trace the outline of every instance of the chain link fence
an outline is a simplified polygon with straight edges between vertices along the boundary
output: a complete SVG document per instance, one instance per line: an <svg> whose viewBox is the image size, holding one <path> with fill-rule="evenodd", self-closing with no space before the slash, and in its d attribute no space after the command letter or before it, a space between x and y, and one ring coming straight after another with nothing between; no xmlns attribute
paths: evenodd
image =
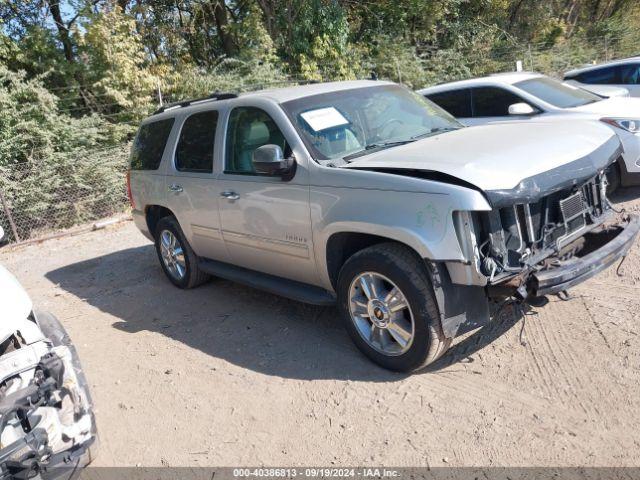
<svg viewBox="0 0 640 480"><path fill-rule="evenodd" d="M19 243L48 236L55 232L125 212L128 207L126 188L126 172L128 164L129 144L114 147L58 153L45 161L14 164L0 168L0 224L5 232L5 240L11 243Z"/></svg>

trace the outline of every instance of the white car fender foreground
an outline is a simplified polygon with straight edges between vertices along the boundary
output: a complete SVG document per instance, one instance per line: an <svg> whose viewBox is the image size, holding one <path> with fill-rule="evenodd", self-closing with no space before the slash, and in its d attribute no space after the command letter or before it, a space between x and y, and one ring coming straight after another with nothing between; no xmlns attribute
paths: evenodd
<svg viewBox="0 0 640 480"><path fill-rule="evenodd" d="M0 304L3 310L0 316L0 478L73 478L92 460L97 438L92 402L87 383L75 349L61 324L50 313L34 311L31 299L13 275L0 265Z"/></svg>
<svg viewBox="0 0 640 480"><path fill-rule="evenodd" d="M32 302L28 295L16 279L7 269L0 265L0 305L2 305L2 311L0 325L0 343L4 342L8 338L24 324L32 309Z"/></svg>

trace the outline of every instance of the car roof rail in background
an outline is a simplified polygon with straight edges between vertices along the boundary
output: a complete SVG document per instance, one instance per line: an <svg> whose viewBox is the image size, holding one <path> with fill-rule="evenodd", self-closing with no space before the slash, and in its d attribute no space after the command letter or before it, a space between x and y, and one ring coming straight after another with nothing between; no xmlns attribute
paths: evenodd
<svg viewBox="0 0 640 480"><path fill-rule="evenodd" d="M178 108L194 105L200 103L214 101L224 100L238 97L238 95L233 93L215 92L206 97L191 99L186 100L167 104L162 106L152 114L154 115Z"/></svg>

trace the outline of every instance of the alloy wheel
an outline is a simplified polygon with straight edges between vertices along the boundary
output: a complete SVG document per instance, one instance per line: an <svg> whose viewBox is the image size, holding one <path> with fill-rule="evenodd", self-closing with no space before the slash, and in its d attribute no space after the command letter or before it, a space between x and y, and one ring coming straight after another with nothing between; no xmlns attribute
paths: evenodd
<svg viewBox="0 0 640 480"><path fill-rule="evenodd" d="M182 280L186 273L186 265L183 247L182 246L174 233L169 230L163 230L160 235L160 248L162 259L166 268L172 276L178 280Z"/></svg>
<svg viewBox="0 0 640 480"><path fill-rule="evenodd" d="M370 347L385 355L392 356L402 355L411 347L415 333L415 324L413 314L406 298L402 291L388 278L376 272L363 272L352 280L349 291L349 307L351 319L360 335Z"/></svg>

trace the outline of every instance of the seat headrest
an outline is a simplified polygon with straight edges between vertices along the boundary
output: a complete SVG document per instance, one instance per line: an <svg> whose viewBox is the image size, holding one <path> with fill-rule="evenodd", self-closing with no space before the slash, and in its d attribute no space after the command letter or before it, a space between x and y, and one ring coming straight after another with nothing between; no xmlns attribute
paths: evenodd
<svg viewBox="0 0 640 480"><path fill-rule="evenodd" d="M270 138L270 133L266 123L259 121L254 121L246 128L242 131L241 138L241 142L248 144L265 144L269 142Z"/></svg>

